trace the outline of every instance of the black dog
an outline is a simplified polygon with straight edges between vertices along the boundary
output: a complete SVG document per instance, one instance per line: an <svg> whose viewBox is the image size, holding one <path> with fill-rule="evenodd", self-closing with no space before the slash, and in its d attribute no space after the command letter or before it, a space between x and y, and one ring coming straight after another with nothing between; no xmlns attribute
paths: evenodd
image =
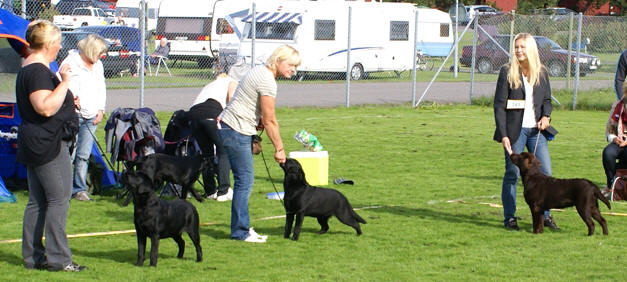
<svg viewBox="0 0 627 282"><path fill-rule="evenodd" d="M163 181L167 181L182 186L182 192L180 196L181 199L186 199L188 191L201 203L204 199L197 193L193 186L198 179L202 171L210 164L200 155L181 157L158 153L155 153L139 159L133 164L137 171L143 172L152 180L156 187L160 187Z"/></svg>
<svg viewBox="0 0 627 282"><path fill-rule="evenodd" d="M166 201L157 197L154 192L152 186L152 182L147 176L140 172L128 171L122 174L122 181L133 196L134 210L134 221L138 244L138 253L137 266L142 266L144 260L147 238L151 238L150 263L151 266L157 266L159 239L172 237L177 244L179 249L177 257L182 259L185 249L185 243L181 236L183 232L187 232L193 243L196 249L197 262L202 261L202 250L200 245L199 228L199 217L196 208L189 202L178 199L170 201Z"/></svg>
<svg viewBox="0 0 627 282"><path fill-rule="evenodd" d="M294 159L287 159L285 163L281 165L285 173L284 182L284 200L286 212L286 223L285 227L284 238L290 238L292 225L296 215L296 222L293 235L292 240L298 240L304 216L309 216L316 217L322 229L317 234L323 234L327 232L329 228L328 223L329 218L334 215L343 223L354 228L359 236L362 234L359 223L367 223L353 209L346 197L337 190L310 186L306 181L304 172L299 162Z"/></svg>
<svg viewBox="0 0 627 282"><path fill-rule="evenodd" d="M532 154L525 152L521 154L512 154L510 157L513 163L519 167L524 187L524 196L525 200L529 206L532 214L533 228L534 233L543 233L543 211L553 208L562 208L575 206L578 213L588 227L588 236L593 235L595 227L592 217L601 224L604 236L608 234L607 225L599 210L597 199L599 199L606 204L609 209L611 209L610 203L602 194L598 186L586 179L558 179L545 175L540 169L540 161Z"/></svg>

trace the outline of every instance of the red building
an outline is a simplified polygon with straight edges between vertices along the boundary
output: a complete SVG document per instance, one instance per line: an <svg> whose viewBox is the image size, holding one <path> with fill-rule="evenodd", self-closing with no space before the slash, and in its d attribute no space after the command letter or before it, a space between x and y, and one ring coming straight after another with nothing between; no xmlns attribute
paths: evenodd
<svg viewBox="0 0 627 282"><path fill-rule="evenodd" d="M506 13L512 10L516 10L518 0L486 0L485 2L489 5L495 4L494 5L494 6L503 12Z"/></svg>
<svg viewBox="0 0 627 282"><path fill-rule="evenodd" d="M581 12L586 15L620 15L621 13L620 7L610 5L609 1L599 0L600 3L604 3L598 7L592 2L597 0L588 1L582 0L562 0L558 2L558 6L562 7L566 7L571 9L575 11Z"/></svg>

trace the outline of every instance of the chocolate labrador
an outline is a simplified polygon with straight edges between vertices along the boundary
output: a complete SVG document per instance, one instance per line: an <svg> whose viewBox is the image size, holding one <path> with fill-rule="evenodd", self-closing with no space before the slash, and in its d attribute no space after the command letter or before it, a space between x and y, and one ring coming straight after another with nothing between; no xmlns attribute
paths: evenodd
<svg viewBox="0 0 627 282"><path fill-rule="evenodd" d="M354 228L359 236L362 232L359 223L367 223L353 209L346 197L337 190L310 186L305 179L305 174L299 162L294 159L287 159L285 163L281 165L285 173L284 182L284 201L286 213L286 223L285 227L284 238L289 238L294 220L296 218L292 240L298 240L304 216L316 217L322 229L317 234L323 234L327 232L329 228L328 221L331 216L336 216L339 221Z"/></svg>
<svg viewBox="0 0 627 282"><path fill-rule="evenodd" d="M156 267L158 254L159 240L163 238L173 238L177 244L179 249L177 257L182 259L185 249L185 243L181 236L183 232L187 232L196 249L197 262L202 261L202 250L200 245L199 228L199 216L195 207L190 203L186 201L178 199L168 201L158 198L155 193L152 186L153 183L148 176L140 172L130 171L126 171L122 176L122 182L127 188L133 196L134 210L134 221L138 244L138 253L137 266L142 266L144 259L147 240L148 236L151 240L150 261L150 265Z"/></svg>
<svg viewBox="0 0 627 282"><path fill-rule="evenodd" d="M588 227L588 237L594 233L595 226L592 217L601 224L604 236L608 234L607 224L605 220L601 215L598 205L597 199L599 199L611 209L610 203L602 194L598 186L586 179L558 179L545 175L540 169L540 162L533 154L526 152L519 154L512 154L510 157L513 163L519 167L522 178L524 189L524 197L531 210L533 225L533 233L543 233L543 212L552 208L563 208L575 206L578 213Z"/></svg>

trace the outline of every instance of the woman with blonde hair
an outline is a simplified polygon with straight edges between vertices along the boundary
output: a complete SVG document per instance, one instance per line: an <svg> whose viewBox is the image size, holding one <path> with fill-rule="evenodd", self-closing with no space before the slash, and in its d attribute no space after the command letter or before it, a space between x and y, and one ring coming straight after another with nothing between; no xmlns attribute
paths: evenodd
<svg viewBox="0 0 627 282"><path fill-rule="evenodd" d="M72 154L72 158L74 165L74 172L72 192L72 198L82 201L87 201L91 200L87 192L87 186L86 179L89 159L94 141L93 137L98 124L102 121L105 109L106 95L106 89L103 65L99 58L107 51L107 44L103 38L95 34L90 34L77 43L78 50L70 50L67 56L60 66L69 65L72 70L70 77L69 88L74 96L81 102L77 111L79 122L79 130L76 142L75 150Z"/></svg>
<svg viewBox="0 0 627 282"><path fill-rule="evenodd" d="M30 23L26 32L26 40L29 44L29 55L24 62L16 77L16 101L22 121L18 131L18 142L17 161L26 164L29 195L24 214L23 223L22 252L25 267L29 269L47 269L51 271L67 271L74 272L86 269L72 261L72 255L65 232L72 184L72 169L70 159L70 148L78 128L78 121L74 110L76 105L69 88L71 72L70 66L66 65L59 69L61 80L50 69L49 63L56 59L58 52L61 47L61 34L59 28L48 21L41 20ZM44 230L46 239L45 247L42 241Z"/></svg>
<svg viewBox="0 0 627 282"><path fill-rule="evenodd" d="M231 212L231 238L248 242L265 243L267 236L258 235L250 226L248 203L252 189L254 178L252 153L251 148L252 136L256 134L258 129L264 129L275 149L274 157L276 162L284 163L286 159L285 151L279 132L279 126L275 113L275 102L277 94L276 79L280 76L288 78L295 74L296 68L301 62L299 52L289 45L284 45L277 48L268 59L265 65L256 66L249 71L240 82L232 98L218 118L220 140L227 153L234 176L233 194Z"/></svg>
<svg viewBox="0 0 627 282"><path fill-rule="evenodd" d="M551 162L547 143L547 139L552 109L551 98L551 91L547 71L540 61L536 41L530 33L518 33L514 39L514 49L511 53L511 63L502 67L499 74L494 99L494 111L496 127L493 139L502 144L505 154L505 173L503 179L501 196L504 210L504 224L507 229L518 230L517 220L515 216L516 206L516 185L520 175L519 170L512 162L509 156L514 153L522 153L525 147L539 159L543 173L549 176L551 175ZM548 210L545 213L544 225L554 230L558 228Z"/></svg>

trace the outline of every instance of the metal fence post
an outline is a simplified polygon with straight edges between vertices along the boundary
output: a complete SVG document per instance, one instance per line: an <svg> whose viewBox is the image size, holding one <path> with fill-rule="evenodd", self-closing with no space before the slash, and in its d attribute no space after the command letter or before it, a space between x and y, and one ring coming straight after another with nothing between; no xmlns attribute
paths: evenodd
<svg viewBox="0 0 627 282"><path fill-rule="evenodd" d="M145 77L145 69L144 71L146 52L146 19L145 17L146 13L146 4L145 0L141 0L140 5L141 5L140 14L139 25L141 30L140 51L140 66L138 67L139 71L140 81L139 106L141 109L144 105L144 99Z"/></svg>
<svg viewBox="0 0 627 282"><path fill-rule="evenodd" d="M568 54L568 58L572 58L572 38L573 18L573 12L569 13L569 23L568 44L568 48L567 46ZM570 86L571 80L571 59L567 60L567 74L566 81L567 89L571 90L571 84Z"/></svg>
<svg viewBox="0 0 627 282"><path fill-rule="evenodd" d="M350 59L351 49L351 33L352 11L352 7L348 6L348 23L347 44L347 61L346 82L346 91L345 106L347 109L350 105L349 100L350 102L350 91L351 69Z"/></svg>
<svg viewBox="0 0 627 282"><path fill-rule="evenodd" d="M252 4L252 16L251 29L252 27L251 34L251 67L252 69L255 65L255 49L256 29L256 4L254 1Z"/></svg>
<svg viewBox="0 0 627 282"><path fill-rule="evenodd" d="M459 39L458 35L459 9L459 2L460 1L456 0L455 7L455 27L454 31L455 35L454 40L454 49L455 47L454 54L454 66L453 64L454 70L454 78L458 77L458 48Z"/></svg>
<svg viewBox="0 0 627 282"><path fill-rule="evenodd" d="M580 64L579 62L580 58L581 40L582 24L582 20L583 16L581 12L578 15L577 41L576 55L575 70L574 92L573 97L573 101L572 110L576 110L576 104L578 88L580 72Z"/></svg>
<svg viewBox="0 0 627 282"><path fill-rule="evenodd" d="M478 26L478 16L477 16L472 19L474 20L473 21L475 26L473 34L472 52L470 80L469 100L469 104L472 104L472 98L474 82L474 77L476 65L476 51L478 36L479 29Z"/></svg>
<svg viewBox="0 0 627 282"><path fill-rule="evenodd" d="M510 23L510 31L509 46L508 52L512 52L514 44L513 40L514 36L514 31L515 17L516 15L515 10L512 10L511 13L512 15L512 19ZM510 64L512 59L512 58L510 55L509 62Z"/></svg>
<svg viewBox="0 0 627 282"><path fill-rule="evenodd" d="M21 3L22 18L26 19L26 4L27 0L22 0Z"/></svg>
<svg viewBox="0 0 627 282"><path fill-rule="evenodd" d="M415 106L416 94L416 70L417 64L416 66L417 58L417 49L418 21L418 10L416 10L415 13L414 35L413 54L413 66L411 74L412 76L411 93L412 91L412 108L414 104Z"/></svg>

